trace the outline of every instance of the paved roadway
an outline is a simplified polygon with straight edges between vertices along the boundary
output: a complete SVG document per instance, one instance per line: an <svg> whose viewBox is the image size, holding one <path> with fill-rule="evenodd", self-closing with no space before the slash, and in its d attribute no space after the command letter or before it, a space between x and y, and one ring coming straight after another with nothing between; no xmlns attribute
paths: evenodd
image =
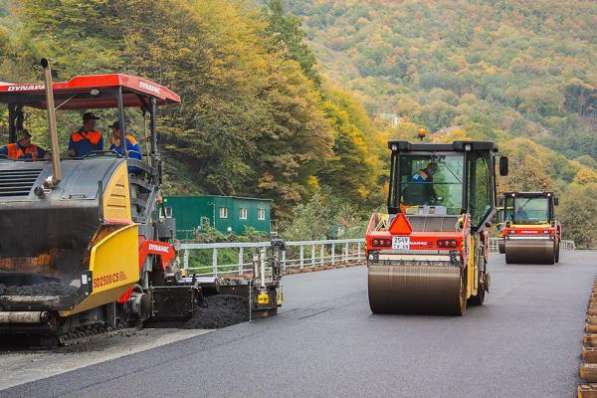
<svg viewBox="0 0 597 398"><path fill-rule="evenodd" d="M419 397L571 397L576 385L585 309L593 278L597 272L597 252L564 253L561 265L554 266L506 266L501 256L495 256L490 265L493 278L493 289L484 307L470 309L464 317L380 316L370 314L367 299L366 270L360 267L289 276L284 281L287 303L278 317L251 323L246 323L15 387L1 392L0 397L194 397Z"/></svg>

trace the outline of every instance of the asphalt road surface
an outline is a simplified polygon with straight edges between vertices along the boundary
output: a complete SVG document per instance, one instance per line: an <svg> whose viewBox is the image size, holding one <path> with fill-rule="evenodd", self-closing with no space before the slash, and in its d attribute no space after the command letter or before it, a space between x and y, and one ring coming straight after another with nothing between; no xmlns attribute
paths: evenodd
<svg viewBox="0 0 597 398"><path fill-rule="evenodd" d="M289 276L284 279L286 303L278 317L238 325L25 384L0 392L3 397L264 397L572 397L576 385L586 306L593 279L597 272L597 252L563 253L562 262L555 266L532 266L504 265L503 256L495 255L490 264L494 284L484 307L470 308L464 317L372 315L367 302L366 268L360 267Z"/></svg>

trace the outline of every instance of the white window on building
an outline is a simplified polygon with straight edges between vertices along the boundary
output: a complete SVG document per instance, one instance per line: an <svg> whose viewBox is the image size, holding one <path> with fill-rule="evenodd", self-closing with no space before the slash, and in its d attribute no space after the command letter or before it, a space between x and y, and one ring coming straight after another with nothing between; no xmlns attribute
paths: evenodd
<svg viewBox="0 0 597 398"><path fill-rule="evenodd" d="M220 207L219 210L219 217L222 219L227 219L228 217L228 208L224 207Z"/></svg>
<svg viewBox="0 0 597 398"><path fill-rule="evenodd" d="M246 208L240 208L240 214L239 216L241 220L247 220L248 218L248 209Z"/></svg>
<svg viewBox="0 0 597 398"><path fill-rule="evenodd" d="M266 209L262 208L258 208L257 211L257 216L258 220L265 220L266 214Z"/></svg>

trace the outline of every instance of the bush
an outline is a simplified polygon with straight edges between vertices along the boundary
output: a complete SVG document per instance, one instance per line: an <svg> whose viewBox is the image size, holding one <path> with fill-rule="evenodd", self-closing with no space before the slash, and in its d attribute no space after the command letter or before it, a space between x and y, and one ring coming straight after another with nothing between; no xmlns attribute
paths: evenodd
<svg viewBox="0 0 597 398"><path fill-rule="evenodd" d="M597 183L593 183L585 185L573 183L562 197L561 204L558 213L563 226L564 238L576 241L575 242L578 249L593 249L597 248L597 216Z"/></svg>
<svg viewBox="0 0 597 398"><path fill-rule="evenodd" d="M363 237L369 215L369 210L361 210L352 205L331 196L326 189L321 189L314 194L309 201L296 207L290 221L283 225L282 232L283 239L291 240L347 239Z"/></svg>

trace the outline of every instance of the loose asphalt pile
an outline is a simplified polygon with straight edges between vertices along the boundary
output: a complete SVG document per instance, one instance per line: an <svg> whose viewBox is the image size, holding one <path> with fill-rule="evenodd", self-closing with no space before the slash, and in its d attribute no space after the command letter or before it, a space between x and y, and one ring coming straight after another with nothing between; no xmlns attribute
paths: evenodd
<svg viewBox="0 0 597 398"><path fill-rule="evenodd" d="M249 310L247 298L234 295L215 295L207 297L207 306L198 308L192 318L184 324L183 328L190 329L215 329L229 326L249 320Z"/></svg>

